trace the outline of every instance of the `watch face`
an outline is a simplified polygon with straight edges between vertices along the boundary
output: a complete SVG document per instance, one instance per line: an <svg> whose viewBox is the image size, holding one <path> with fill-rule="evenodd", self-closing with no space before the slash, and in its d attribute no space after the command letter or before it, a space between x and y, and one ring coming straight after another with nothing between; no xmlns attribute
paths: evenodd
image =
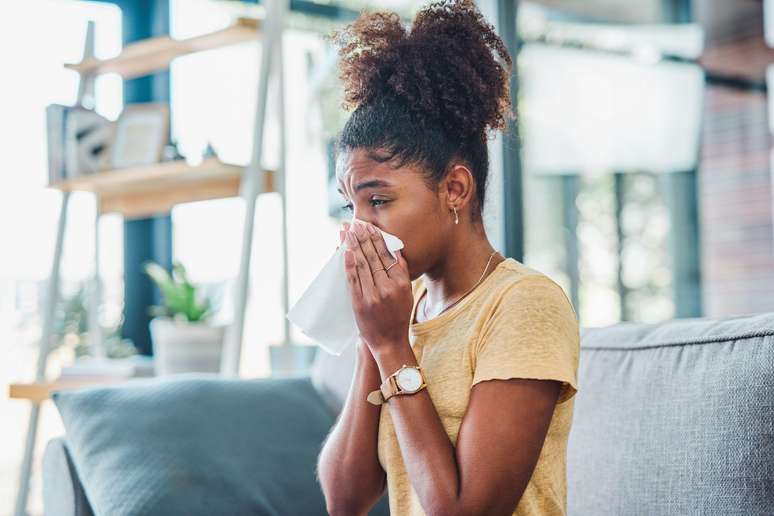
<svg viewBox="0 0 774 516"><path fill-rule="evenodd" d="M405 391L413 392L419 389L422 383L421 373L417 369L409 367L401 370L396 377L396 380L400 388Z"/></svg>

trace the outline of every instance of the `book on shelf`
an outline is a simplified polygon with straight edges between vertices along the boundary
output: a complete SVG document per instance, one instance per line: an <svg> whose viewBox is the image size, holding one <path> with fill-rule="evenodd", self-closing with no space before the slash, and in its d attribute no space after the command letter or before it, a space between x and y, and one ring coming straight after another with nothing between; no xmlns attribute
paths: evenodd
<svg viewBox="0 0 774 516"><path fill-rule="evenodd" d="M51 104L46 109L49 185L71 178L95 173L108 168L114 130L114 123L92 110L77 106L70 106Z"/></svg>
<svg viewBox="0 0 774 516"><path fill-rule="evenodd" d="M62 367L60 377L70 379L82 378L86 377L123 378L150 377L155 375L155 368L152 356L141 355L135 355L125 358L115 359L86 356L77 358L72 365Z"/></svg>

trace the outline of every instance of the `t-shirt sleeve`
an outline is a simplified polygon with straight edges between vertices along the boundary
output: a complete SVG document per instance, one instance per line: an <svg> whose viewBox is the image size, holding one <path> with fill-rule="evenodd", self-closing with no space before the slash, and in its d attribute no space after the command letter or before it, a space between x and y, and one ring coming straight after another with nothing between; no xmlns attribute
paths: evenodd
<svg viewBox="0 0 774 516"><path fill-rule="evenodd" d="M580 347L580 330L575 310L561 287L546 275L535 275L523 278L508 287L493 305L482 326L473 348L473 385L486 380L515 378L556 380L562 382L557 404L569 400L577 391L577 375Z"/></svg>

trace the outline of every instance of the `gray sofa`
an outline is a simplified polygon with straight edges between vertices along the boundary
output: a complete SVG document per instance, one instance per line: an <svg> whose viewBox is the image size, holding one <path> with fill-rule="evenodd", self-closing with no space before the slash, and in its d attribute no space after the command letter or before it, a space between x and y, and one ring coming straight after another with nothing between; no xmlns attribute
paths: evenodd
<svg viewBox="0 0 774 516"><path fill-rule="evenodd" d="M774 515L774 312L721 319L681 319L659 324L623 323L604 328L583 328L574 419L567 450L568 514L577 516L718 514ZM92 514L89 487L96 484L79 480L82 469L70 452L70 429L65 436L49 441L43 458L45 514L61 516ZM273 380L299 391L310 387L304 397L328 408L333 423L349 388L355 356L351 350L338 358L319 351L310 377ZM307 467L313 467L313 453L322 443L319 431L310 443L293 443L285 453L305 449ZM315 509L304 514L326 514L322 498L315 493ZM308 481L301 487L287 484L285 494L313 490ZM370 514L388 514L386 494ZM254 511L253 513L294 515L290 510ZM234 381L226 389L236 389L241 381ZM282 419L281 413L270 424L279 425ZM125 514L144 514L139 510Z"/></svg>

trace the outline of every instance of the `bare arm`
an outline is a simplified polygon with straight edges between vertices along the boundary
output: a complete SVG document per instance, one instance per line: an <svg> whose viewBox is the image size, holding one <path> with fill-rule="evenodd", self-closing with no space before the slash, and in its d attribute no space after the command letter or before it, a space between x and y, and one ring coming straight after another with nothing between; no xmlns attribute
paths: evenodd
<svg viewBox="0 0 774 516"><path fill-rule="evenodd" d="M549 362L563 360L565 371L558 366L550 375L569 380L568 370L575 360L569 346L578 347L579 331L575 319L570 326L570 304L566 296L558 297L560 287L554 283L518 281L507 289L481 332L476 368L482 372L481 381L472 384L468 406L460 424L457 441L452 444L427 388L410 395L391 397L386 404L404 460L408 477L423 509L430 516L467 516L511 514L518 505L537 464L564 380L538 379L532 371L515 367L501 369L499 362L517 352L550 368ZM400 254L394 257L399 265L394 276L386 275L382 263L389 263L389 250L376 228L362 228L348 239L355 251L345 257L348 283L361 335L376 361L382 380L402 367L418 365L408 334L399 331L412 301L407 263ZM532 303L522 303L526 294L539 297Z"/></svg>
<svg viewBox="0 0 774 516"><path fill-rule="evenodd" d="M468 408L461 424L456 447L451 442L442 425L440 418L426 389L413 395L392 397L386 404L395 425L396 434L405 458L408 476L427 515L510 515L518 503L534 470L546 435L561 384L555 381L523 379L483 381L473 387ZM407 342L376 356L378 366L385 376L404 365L418 365Z"/></svg>
<svg viewBox="0 0 774 516"><path fill-rule="evenodd" d="M318 460L318 476L326 501L328 512L333 516L340 514L366 514L382 495L386 484L386 475L378 460L377 449L378 428L381 407L369 403L366 399L369 392L379 388L381 381L378 367L368 347L362 341L357 344L357 354L355 372L348 396L339 418L326 439Z"/></svg>

